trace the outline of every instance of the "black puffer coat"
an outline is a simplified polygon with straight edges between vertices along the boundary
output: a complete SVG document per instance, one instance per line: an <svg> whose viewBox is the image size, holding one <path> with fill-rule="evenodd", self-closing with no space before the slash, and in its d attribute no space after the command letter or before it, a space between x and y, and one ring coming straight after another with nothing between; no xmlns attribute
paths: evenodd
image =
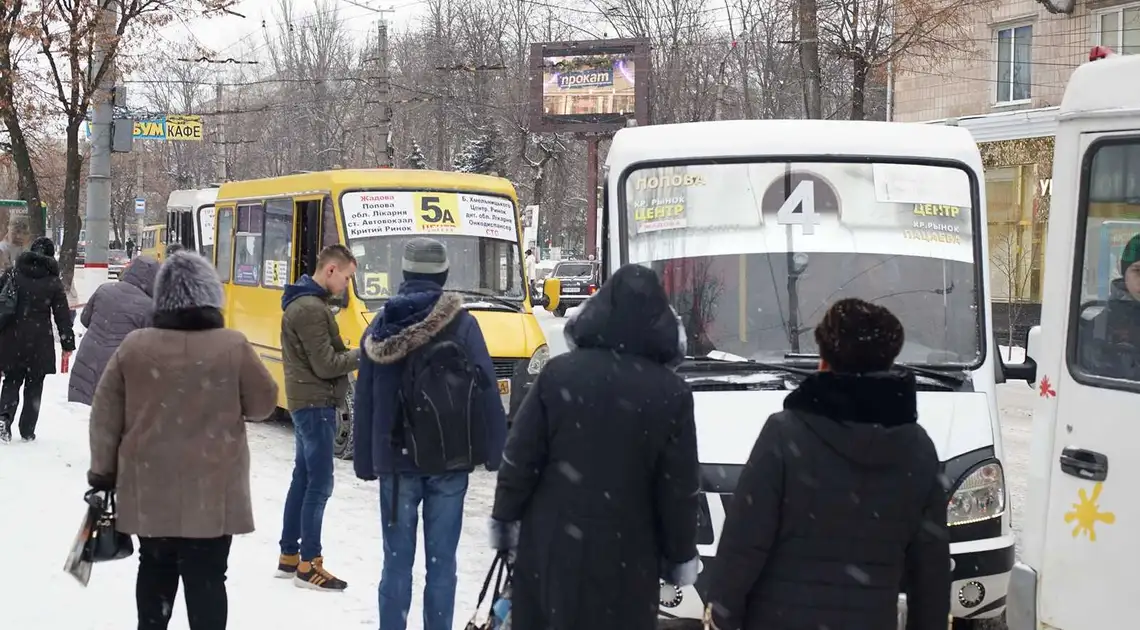
<svg viewBox="0 0 1140 630"><path fill-rule="evenodd" d="M132 261L119 281L101 285L87 302L79 319L86 329L73 365L69 382L68 401L90 405L100 378L111 357L128 334L137 329L149 327L152 319L154 283L160 264L153 258L141 256Z"/></svg>
<svg viewBox="0 0 1140 630"><path fill-rule="evenodd" d="M696 559L698 466L691 390L667 365L683 355L678 320L669 307L663 288L651 270L632 265L620 269L566 326L567 339L577 348L550 360L521 404L506 445L492 516L499 522L521 521L513 587L512 624L519 630L652 630L656 624L661 563L680 564Z"/></svg>
<svg viewBox="0 0 1140 630"><path fill-rule="evenodd" d="M815 374L785 399L784 411L772 415L761 430L728 509L716 557L709 569L712 575L708 598L718 630L882 630L896 627L897 593L906 582L909 630L945 630L949 612L950 578L946 491L940 477L938 456L925 430L918 425L913 375L893 372L875 375Z"/></svg>
<svg viewBox="0 0 1140 630"><path fill-rule="evenodd" d="M57 370L52 322L53 317L59 332L61 349L74 352L75 344L68 302L55 259L32 251L26 251L17 258L13 271L18 293L17 315L14 321L0 332L0 370L24 369L37 374L54 374Z"/></svg>

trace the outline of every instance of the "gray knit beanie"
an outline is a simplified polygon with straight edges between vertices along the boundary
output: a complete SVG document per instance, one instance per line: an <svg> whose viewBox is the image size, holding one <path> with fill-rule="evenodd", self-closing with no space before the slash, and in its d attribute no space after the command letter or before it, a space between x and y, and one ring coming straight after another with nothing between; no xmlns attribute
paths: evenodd
<svg viewBox="0 0 1140 630"><path fill-rule="evenodd" d="M159 270L154 284L154 302L156 311L174 311L205 307L222 309L224 305L223 287L214 266L203 257L187 249L183 249L168 257Z"/></svg>
<svg viewBox="0 0 1140 630"><path fill-rule="evenodd" d="M418 274L438 274L448 271L449 267L446 248L440 241L424 237L418 237L410 240L406 243L402 263L402 271Z"/></svg>

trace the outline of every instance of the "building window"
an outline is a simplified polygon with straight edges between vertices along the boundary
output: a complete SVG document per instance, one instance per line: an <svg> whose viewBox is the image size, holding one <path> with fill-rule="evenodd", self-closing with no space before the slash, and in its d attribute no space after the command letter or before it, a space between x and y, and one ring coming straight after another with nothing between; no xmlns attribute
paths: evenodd
<svg viewBox="0 0 1140 630"><path fill-rule="evenodd" d="M1140 4L1127 7L1114 9L1096 15L1098 41L1100 45L1107 46L1115 52L1123 54L1135 54L1140 53Z"/></svg>
<svg viewBox="0 0 1140 630"><path fill-rule="evenodd" d="M1022 303L1039 302L1044 259L1045 223L1038 214L1035 185L1037 169L1030 165L1019 165L1010 167L986 169L985 180L988 216L988 232L990 257L991 293L994 300L1012 305Z"/></svg>
<svg viewBox="0 0 1140 630"><path fill-rule="evenodd" d="M1028 25L997 30L997 87L996 102L1000 104L1027 101L1031 96L1031 58L1032 26Z"/></svg>

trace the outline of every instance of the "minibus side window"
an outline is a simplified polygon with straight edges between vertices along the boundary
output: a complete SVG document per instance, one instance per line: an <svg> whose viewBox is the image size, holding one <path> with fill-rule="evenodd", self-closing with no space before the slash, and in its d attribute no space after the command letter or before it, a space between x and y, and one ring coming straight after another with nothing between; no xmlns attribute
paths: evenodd
<svg viewBox="0 0 1140 630"><path fill-rule="evenodd" d="M265 215L262 287L282 289L289 281L292 253L293 216L294 208L292 199L276 199L267 202Z"/></svg>
<svg viewBox="0 0 1140 630"><path fill-rule="evenodd" d="M231 278L234 254L233 247L234 240L233 233L233 208L225 208L219 210L217 214L217 245L216 249L217 257L216 267L222 282L230 282Z"/></svg>
<svg viewBox="0 0 1140 630"><path fill-rule="evenodd" d="M1119 137L1097 141L1091 144L1084 158L1076 234L1078 255L1084 262L1075 269L1073 316L1067 355L1070 370L1075 380L1096 387L1140 391L1140 175L1140 137Z"/></svg>
<svg viewBox="0 0 1140 630"><path fill-rule="evenodd" d="M245 204L237 206L237 232L235 236L235 264L234 283L243 286L258 286L260 282L264 220L261 203L255 204Z"/></svg>

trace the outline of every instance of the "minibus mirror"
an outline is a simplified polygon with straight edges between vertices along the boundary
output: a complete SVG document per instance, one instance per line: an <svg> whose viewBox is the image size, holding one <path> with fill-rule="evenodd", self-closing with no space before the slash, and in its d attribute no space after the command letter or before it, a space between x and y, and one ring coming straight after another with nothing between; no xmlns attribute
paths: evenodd
<svg viewBox="0 0 1140 630"><path fill-rule="evenodd" d="M556 310L559 304L561 291L561 281L557 278L550 277L543 280L543 289L544 301L543 308L548 311L552 311Z"/></svg>
<svg viewBox="0 0 1140 630"><path fill-rule="evenodd" d="M1035 359L1041 336L1041 327L1037 325L1031 328L1027 336L1025 357L1022 363L1012 364L1005 364L1001 367L1007 380L1022 380L1031 386L1035 385L1037 378L1036 369L1037 365Z"/></svg>

